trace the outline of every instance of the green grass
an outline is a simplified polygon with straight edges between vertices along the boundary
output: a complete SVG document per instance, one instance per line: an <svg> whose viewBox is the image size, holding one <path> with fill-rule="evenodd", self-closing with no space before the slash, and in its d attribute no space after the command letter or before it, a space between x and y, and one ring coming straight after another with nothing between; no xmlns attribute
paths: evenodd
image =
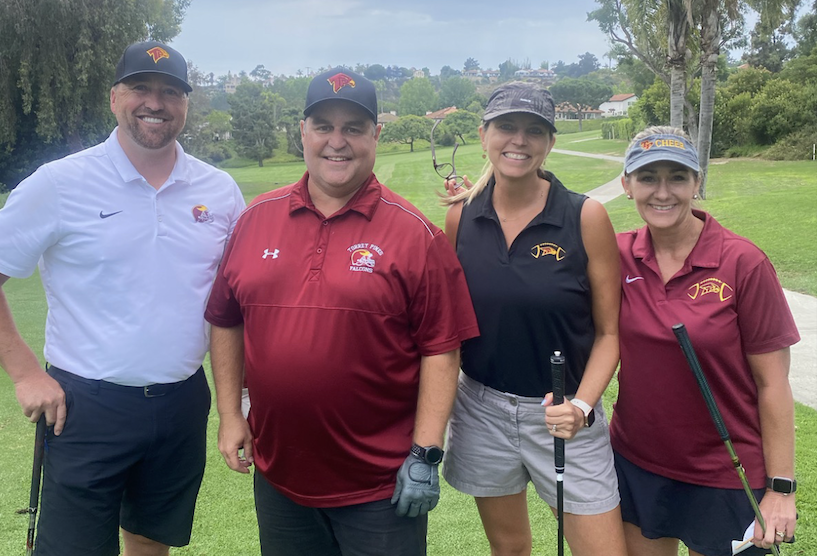
<svg viewBox="0 0 817 556"><path fill-rule="evenodd" d="M814 252L809 247L815 236L815 210L817 198L814 164L734 160L712 166L708 200L703 205L726 225L756 242L772 257L786 286L813 294L817 293L814 281L817 271ZM173 550L171 554L195 556L243 556L259 554L250 477L229 471L216 448L218 416L213 408L209 429L208 465L198 502L191 546ZM12 556L22 555L27 518L12 513L28 503L34 428L20 413L11 382L4 373L0 373L0 462L3 479L0 483L0 554ZM429 554L433 556L470 556L490 553L473 500L442 483L441 503L429 518ZM817 411L798 404L796 410L797 442L798 508L800 515L797 544L783 551L786 556L817 555ZM441 225L444 213L434 195L441 182L432 167L428 150L412 154L402 151L379 155L375 170L379 178L427 213L434 222ZM45 303L38 275L25 280L11 280L4 287L20 331L37 354L42 353ZM553 154L546 165L569 187L584 192L615 177L621 169L616 163ZM237 180L248 200L263 192L298 179L304 171L302 162L227 169ZM555 521L544 503L529 492L531 520L533 524L534 555L556 555ZM478 142L459 147L456 163L459 171L476 178L483 163ZM618 230L642 225L631 203L620 197L607 207ZM592 138L597 132L560 136L558 147L570 150L609 148L591 141L569 144L570 139ZM614 379L603 398L609 415L618 389ZM450 155L451 147L438 149L438 161Z"/></svg>
<svg viewBox="0 0 817 556"><path fill-rule="evenodd" d="M555 148L588 153L601 154L623 157L629 142L625 140L608 140L602 139L599 129L587 132L584 132L566 135L557 134L557 140Z"/></svg>
<svg viewBox="0 0 817 556"><path fill-rule="evenodd" d="M817 232L817 164L809 161L789 162L774 162L751 159L721 159L711 163L707 186L707 199L700 201L700 207L714 215L721 224L735 232L750 239L766 253L775 266L783 286L791 290L817 296L817 250L812 248ZM606 205L617 231L632 229L643 225L632 203L622 196Z"/></svg>

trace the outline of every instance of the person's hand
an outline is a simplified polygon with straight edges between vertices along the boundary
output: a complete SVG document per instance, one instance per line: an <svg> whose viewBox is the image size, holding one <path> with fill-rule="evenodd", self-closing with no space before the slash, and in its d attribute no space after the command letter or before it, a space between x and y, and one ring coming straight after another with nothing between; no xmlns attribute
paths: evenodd
<svg viewBox="0 0 817 556"><path fill-rule="evenodd" d="M444 186L449 196L454 196L462 192L464 187L465 191L471 188L473 184L469 181L466 175L462 175L462 183L458 184L456 179L449 179L445 181Z"/></svg>
<svg viewBox="0 0 817 556"><path fill-rule="evenodd" d="M249 468L253 463L253 449L252 444L253 438L247 420L240 413L220 415L220 421L218 435L218 448L229 468L240 473L249 473Z"/></svg>
<svg viewBox="0 0 817 556"><path fill-rule="evenodd" d="M63 430L67 414L64 391L58 382L41 369L38 369L29 373L22 379L15 382L15 394L23 412L30 421L35 423L39 420L41 415L45 414L47 426L53 426L54 434L58 436Z"/></svg>
<svg viewBox="0 0 817 556"><path fill-rule="evenodd" d="M795 494L785 495L768 489L759 505L766 527L765 536L757 520L755 523L753 543L761 548L768 548L775 544L783 542L791 542L797 525L796 519Z"/></svg>
<svg viewBox="0 0 817 556"><path fill-rule="evenodd" d="M397 476L397 481L394 493L391 499L392 504L397 503L396 512L398 516L406 516L412 518L428 513L437 505L440 495L440 490L438 472L438 465L432 465L410 453L399 469Z"/></svg>
<svg viewBox="0 0 817 556"><path fill-rule="evenodd" d="M581 409L565 399L564 403L553 406L553 395L551 391L545 397L542 403L545 408L545 422L549 432L552 436L565 439L572 439L584 426L584 414Z"/></svg>

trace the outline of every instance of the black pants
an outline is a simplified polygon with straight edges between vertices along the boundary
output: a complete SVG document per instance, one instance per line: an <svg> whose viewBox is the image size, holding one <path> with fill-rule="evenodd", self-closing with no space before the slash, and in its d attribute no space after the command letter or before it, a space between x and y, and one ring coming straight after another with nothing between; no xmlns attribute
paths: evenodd
<svg viewBox="0 0 817 556"><path fill-rule="evenodd" d="M394 505L388 499L368 503L332 508L312 508L297 504L276 490L257 470L254 477L255 497L262 556L426 556L427 515L412 518L396 516Z"/></svg>

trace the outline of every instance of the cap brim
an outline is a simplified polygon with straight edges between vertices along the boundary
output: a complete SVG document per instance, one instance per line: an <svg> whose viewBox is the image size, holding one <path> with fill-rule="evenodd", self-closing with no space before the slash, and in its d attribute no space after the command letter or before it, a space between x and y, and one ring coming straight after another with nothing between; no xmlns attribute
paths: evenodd
<svg viewBox="0 0 817 556"><path fill-rule="evenodd" d="M168 72L160 71L151 71L141 70L139 71L135 71L128 74L124 75L117 81L113 84L115 85L128 78L136 75L149 74L158 74L165 75L174 79L183 90L187 93L192 92L192 87L187 83L180 79L176 76Z"/></svg>
<svg viewBox="0 0 817 556"><path fill-rule="evenodd" d="M625 166L625 173L629 174L643 167L656 162L673 162L686 167L696 172L700 172L700 168L699 164L689 157L680 155L676 153L658 150L660 151L649 150L636 156L629 162Z"/></svg>
<svg viewBox="0 0 817 556"><path fill-rule="evenodd" d="M493 112L489 115L483 115L483 121L487 122L491 121L496 118L505 115L515 113L527 113L536 116L549 126L555 133L557 130L554 124L550 122L537 112L531 110L515 109L510 109L506 110L502 110L495 112Z"/></svg>
<svg viewBox="0 0 817 556"><path fill-rule="evenodd" d="M315 108L321 103L329 101L344 101L352 103L358 106L377 124L377 115L371 112L369 108L357 101L349 98L338 97L336 98L324 98L316 101L304 108L304 118L308 117Z"/></svg>

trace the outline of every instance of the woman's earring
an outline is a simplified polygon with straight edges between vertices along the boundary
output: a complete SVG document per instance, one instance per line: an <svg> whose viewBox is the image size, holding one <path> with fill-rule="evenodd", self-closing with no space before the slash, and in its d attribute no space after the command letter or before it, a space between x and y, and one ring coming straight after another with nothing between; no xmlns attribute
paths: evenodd
<svg viewBox="0 0 817 556"><path fill-rule="evenodd" d="M627 199L632 200L632 197L630 193L626 193L628 194L626 195Z"/></svg>
<svg viewBox="0 0 817 556"><path fill-rule="evenodd" d="M482 159L486 159L487 157L487 155L485 150L483 150L482 157Z"/></svg>
<svg viewBox="0 0 817 556"><path fill-rule="evenodd" d="M698 195L697 193L693 195L693 199L698 199Z"/></svg>

